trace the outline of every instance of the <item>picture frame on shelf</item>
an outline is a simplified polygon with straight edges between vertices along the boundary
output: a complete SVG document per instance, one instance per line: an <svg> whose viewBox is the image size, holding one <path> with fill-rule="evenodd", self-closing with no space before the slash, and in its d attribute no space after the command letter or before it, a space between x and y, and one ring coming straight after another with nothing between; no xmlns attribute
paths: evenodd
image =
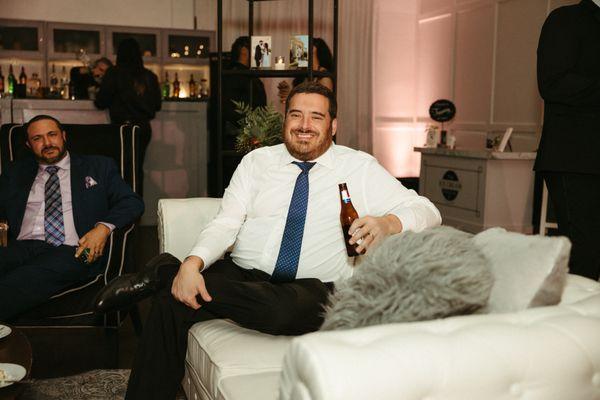
<svg viewBox="0 0 600 400"><path fill-rule="evenodd" d="M289 66L293 68L308 68L308 51L309 35L292 35L290 38L290 61Z"/></svg>
<svg viewBox="0 0 600 400"><path fill-rule="evenodd" d="M272 51L271 40L271 36L251 36L251 66L254 68L271 68L271 57Z"/></svg>

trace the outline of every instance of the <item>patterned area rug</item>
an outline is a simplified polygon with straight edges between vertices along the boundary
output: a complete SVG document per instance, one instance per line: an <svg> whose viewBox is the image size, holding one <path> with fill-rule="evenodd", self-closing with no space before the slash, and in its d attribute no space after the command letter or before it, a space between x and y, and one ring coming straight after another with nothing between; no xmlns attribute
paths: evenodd
<svg viewBox="0 0 600 400"><path fill-rule="evenodd" d="M68 377L39 380L35 380L28 384L23 394L19 399L27 400L122 400L124 397L130 370L126 369L113 369L111 370L94 370ZM177 396L177 400L185 400L185 396L181 394Z"/></svg>

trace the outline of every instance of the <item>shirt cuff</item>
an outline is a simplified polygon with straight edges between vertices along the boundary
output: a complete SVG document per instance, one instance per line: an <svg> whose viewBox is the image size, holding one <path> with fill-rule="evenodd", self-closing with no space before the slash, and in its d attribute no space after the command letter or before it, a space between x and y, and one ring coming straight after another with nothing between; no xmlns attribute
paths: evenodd
<svg viewBox="0 0 600 400"><path fill-rule="evenodd" d="M103 222L99 222L94 225L97 226L100 224L101 224L107 227L110 231L109 233L112 233L116 227L115 225L109 223Z"/></svg>
<svg viewBox="0 0 600 400"><path fill-rule="evenodd" d="M415 217L413 211L407 208L399 211L390 212L390 214L395 215L399 219L402 224L402 232L411 230L415 230L417 226Z"/></svg>
<svg viewBox="0 0 600 400"><path fill-rule="evenodd" d="M198 246L193 248L186 257L192 256L196 256L202 259L204 265L202 271L204 271L210 267L219 257L215 258L210 255L211 253L210 249L203 247Z"/></svg>

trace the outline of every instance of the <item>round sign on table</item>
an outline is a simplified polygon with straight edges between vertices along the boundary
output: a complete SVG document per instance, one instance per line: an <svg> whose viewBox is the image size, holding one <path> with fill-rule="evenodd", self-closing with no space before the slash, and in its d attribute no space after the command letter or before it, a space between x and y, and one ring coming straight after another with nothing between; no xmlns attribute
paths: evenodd
<svg viewBox="0 0 600 400"><path fill-rule="evenodd" d="M439 99L432 103L429 110L430 117L434 120L438 122L446 122L451 120L455 116L456 112L456 108L453 102L449 100L445 99Z"/></svg>

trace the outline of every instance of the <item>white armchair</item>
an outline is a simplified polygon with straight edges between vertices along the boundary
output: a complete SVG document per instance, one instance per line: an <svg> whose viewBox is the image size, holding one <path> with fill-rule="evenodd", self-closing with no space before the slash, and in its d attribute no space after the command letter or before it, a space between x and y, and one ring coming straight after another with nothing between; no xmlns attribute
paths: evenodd
<svg viewBox="0 0 600 400"><path fill-rule="evenodd" d="M424 322L385 325L344 331L317 332L297 337L273 336L242 328L227 320L214 320L196 324L190 329L184 386L189 400L275 400L329 400L374 399L378 400L469 399L586 400L600 399L600 284L585 278L570 276L560 305L530 309L513 313L463 316ZM181 200L159 200L159 238L161 251L169 252L180 258L185 257L200 230L218 211L219 199L198 198Z"/></svg>

